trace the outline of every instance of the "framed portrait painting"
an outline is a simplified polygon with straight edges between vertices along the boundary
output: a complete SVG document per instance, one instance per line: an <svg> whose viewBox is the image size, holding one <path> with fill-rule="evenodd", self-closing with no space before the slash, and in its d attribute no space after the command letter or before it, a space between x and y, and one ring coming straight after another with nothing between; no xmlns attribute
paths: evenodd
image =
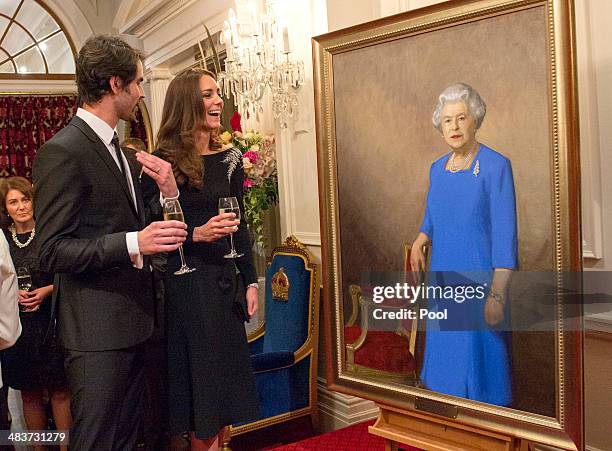
<svg viewBox="0 0 612 451"><path fill-rule="evenodd" d="M466 424L565 449L583 449L581 304L574 295L568 303L563 293L578 292L581 272L578 129L574 55L573 4L570 0L458 0L407 12L313 38L315 92L328 378L330 388L410 411L425 411ZM424 294L442 279L454 289L451 309L440 308L441 302L423 304ZM486 273L483 279L469 276L470 284L459 293L447 270L455 275L473 271ZM425 280L414 271L415 251L428 243L423 254ZM442 323L445 313L463 319L449 332ZM402 296L401 287L421 288L420 295ZM466 292L481 294L479 301L463 302ZM482 319L466 325L464 317Z"/></svg>

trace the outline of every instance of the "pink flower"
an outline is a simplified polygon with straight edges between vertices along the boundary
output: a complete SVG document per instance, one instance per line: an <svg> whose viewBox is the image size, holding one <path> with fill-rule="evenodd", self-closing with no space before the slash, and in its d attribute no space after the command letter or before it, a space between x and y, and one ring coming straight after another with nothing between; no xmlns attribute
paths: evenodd
<svg viewBox="0 0 612 451"><path fill-rule="evenodd" d="M251 179L247 178L245 178L243 184L243 188L249 188L253 186L253 183Z"/></svg>
<svg viewBox="0 0 612 451"><path fill-rule="evenodd" d="M243 154L243 158L248 158L252 164L256 164L258 159L258 155L257 152L253 151L248 151Z"/></svg>
<svg viewBox="0 0 612 451"><path fill-rule="evenodd" d="M230 119L230 125L233 131L236 132L242 132L241 123L241 116L238 111L235 111L231 118Z"/></svg>

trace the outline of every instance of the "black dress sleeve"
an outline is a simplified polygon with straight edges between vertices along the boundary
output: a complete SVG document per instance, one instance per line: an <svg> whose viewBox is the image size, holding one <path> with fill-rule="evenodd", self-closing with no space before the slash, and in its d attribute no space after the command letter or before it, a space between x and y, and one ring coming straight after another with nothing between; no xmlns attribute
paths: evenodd
<svg viewBox="0 0 612 451"><path fill-rule="evenodd" d="M241 161L231 175L230 184L230 189L231 195L237 198L239 205L242 219L236 233L234 233L234 241L237 251L244 254L242 257L235 259L236 264L243 277L245 285L257 282L257 274L254 266L252 252L252 245L245 219L243 197L244 170Z"/></svg>

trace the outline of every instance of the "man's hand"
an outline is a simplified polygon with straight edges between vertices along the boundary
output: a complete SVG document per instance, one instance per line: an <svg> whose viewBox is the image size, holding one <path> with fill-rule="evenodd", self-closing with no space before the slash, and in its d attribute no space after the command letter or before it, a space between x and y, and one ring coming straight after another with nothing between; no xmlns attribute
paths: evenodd
<svg viewBox="0 0 612 451"><path fill-rule="evenodd" d="M161 193L164 198L175 197L178 195L178 190L175 178L173 173L171 164L164 160L148 153L144 151L136 152L136 157L138 161L142 166L143 173L145 173L155 181L158 186Z"/></svg>
<svg viewBox="0 0 612 451"><path fill-rule="evenodd" d="M160 221L152 223L144 229L138 232L137 236L140 253L144 255L150 255L158 253L175 251L185 241L187 234L186 229L187 227L185 223L173 220L171 221Z"/></svg>
<svg viewBox="0 0 612 451"><path fill-rule="evenodd" d="M230 234L237 231L237 227L240 223L240 221L235 219L236 215L233 213L224 213L213 217L205 224L199 227L194 227L193 238L194 242L213 242Z"/></svg>

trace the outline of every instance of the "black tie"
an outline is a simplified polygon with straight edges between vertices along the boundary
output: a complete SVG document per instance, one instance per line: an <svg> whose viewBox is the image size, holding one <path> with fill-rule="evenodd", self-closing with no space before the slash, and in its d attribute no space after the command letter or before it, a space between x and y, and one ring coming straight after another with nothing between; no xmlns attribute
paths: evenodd
<svg viewBox="0 0 612 451"><path fill-rule="evenodd" d="M113 137L111 143L113 146L117 157L120 170L125 179L126 176L125 171L125 170L121 153L118 136L116 132L115 132Z"/></svg>

